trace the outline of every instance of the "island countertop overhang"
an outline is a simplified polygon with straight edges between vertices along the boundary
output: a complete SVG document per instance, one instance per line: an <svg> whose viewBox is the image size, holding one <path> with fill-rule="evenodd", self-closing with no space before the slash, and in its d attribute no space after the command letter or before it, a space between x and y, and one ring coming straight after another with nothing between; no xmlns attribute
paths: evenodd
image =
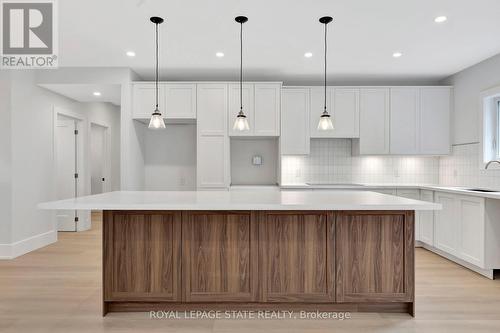
<svg viewBox="0 0 500 333"><path fill-rule="evenodd" d="M417 211L426 210L439 210L443 207L439 204L367 191L346 190L320 191L295 191L283 190L264 191L256 189L249 190L227 191L216 190L210 191L118 191L95 195L43 203L39 204L38 208L48 210L158 210L166 211L171 210L276 210L294 211L335 210L386 210L413 210Z"/></svg>

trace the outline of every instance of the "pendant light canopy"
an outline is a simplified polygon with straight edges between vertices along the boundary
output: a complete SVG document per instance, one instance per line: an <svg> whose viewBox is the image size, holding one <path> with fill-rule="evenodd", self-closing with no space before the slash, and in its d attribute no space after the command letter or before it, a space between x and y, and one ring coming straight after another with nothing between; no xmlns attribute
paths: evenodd
<svg viewBox="0 0 500 333"><path fill-rule="evenodd" d="M158 96L159 66L159 45L158 28L159 24L163 23L164 19L160 17L151 17L150 21L155 24L155 108L150 120L149 127L151 129L164 129L166 128L164 120L162 115L159 109Z"/></svg>
<svg viewBox="0 0 500 333"><path fill-rule="evenodd" d="M247 118L244 112L243 113L242 96L243 68L242 62L243 60L243 27L243 23L247 22L248 18L244 16L237 16L235 19L236 22L240 24L240 109L237 115L233 128L233 130L238 131L248 131L250 130Z"/></svg>
<svg viewBox="0 0 500 333"><path fill-rule="evenodd" d="M318 130L333 130L334 128L332 120L330 115L327 110L327 104L326 106L327 96L327 27L329 23L333 21L333 18L328 16L319 18L320 23L324 24L324 83L324 108L323 112L320 117L318 125Z"/></svg>

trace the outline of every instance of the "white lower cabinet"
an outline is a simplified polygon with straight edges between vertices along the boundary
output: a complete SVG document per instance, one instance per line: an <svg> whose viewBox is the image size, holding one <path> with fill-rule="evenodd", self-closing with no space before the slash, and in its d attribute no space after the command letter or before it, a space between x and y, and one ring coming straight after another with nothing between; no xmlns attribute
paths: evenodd
<svg viewBox="0 0 500 333"><path fill-rule="evenodd" d="M435 212L434 247L465 261L484 269L485 243L485 199L479 197L458 195L446 193L437 192L435 196L435 202L443 205L443 209Z"/></svg>
<svg viewBox="0 0 500 333"><path fill-rule="evenodd" d="M433 246L434 244L434 211L419 211L420 237L420 241L428 245ZM434 202L434 192L427 190L421 190L420 197L421 201Z"/></svg>

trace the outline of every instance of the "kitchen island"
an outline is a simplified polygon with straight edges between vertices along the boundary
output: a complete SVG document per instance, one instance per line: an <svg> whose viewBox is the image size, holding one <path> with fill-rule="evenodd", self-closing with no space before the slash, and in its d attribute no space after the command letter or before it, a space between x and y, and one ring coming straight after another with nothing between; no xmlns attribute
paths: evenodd
<svg viewBox="0 0 500 333"><path fill-rule="evenodd" d="M252 189L234 191L116 192L40 204L41 209L103 210L103 313L122 311L175 310L277 310L399 312L414 314L414 211L419 210L433 210L442 208L438 204L364 191L261 191Z"/></svg>

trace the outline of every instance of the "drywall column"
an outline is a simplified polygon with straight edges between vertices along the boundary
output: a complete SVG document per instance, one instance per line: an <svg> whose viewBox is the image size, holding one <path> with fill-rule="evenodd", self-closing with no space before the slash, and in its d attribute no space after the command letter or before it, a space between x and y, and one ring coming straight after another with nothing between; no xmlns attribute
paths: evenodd
<svg viewBox="0 0 500 333"><path fill-rule="evenodd" d="M11 238L12 240L11 219L11 117L10 113L11 95L11 91L10 72L6 71L0 71L0 259L4 257L9 257Z"/></svg>

